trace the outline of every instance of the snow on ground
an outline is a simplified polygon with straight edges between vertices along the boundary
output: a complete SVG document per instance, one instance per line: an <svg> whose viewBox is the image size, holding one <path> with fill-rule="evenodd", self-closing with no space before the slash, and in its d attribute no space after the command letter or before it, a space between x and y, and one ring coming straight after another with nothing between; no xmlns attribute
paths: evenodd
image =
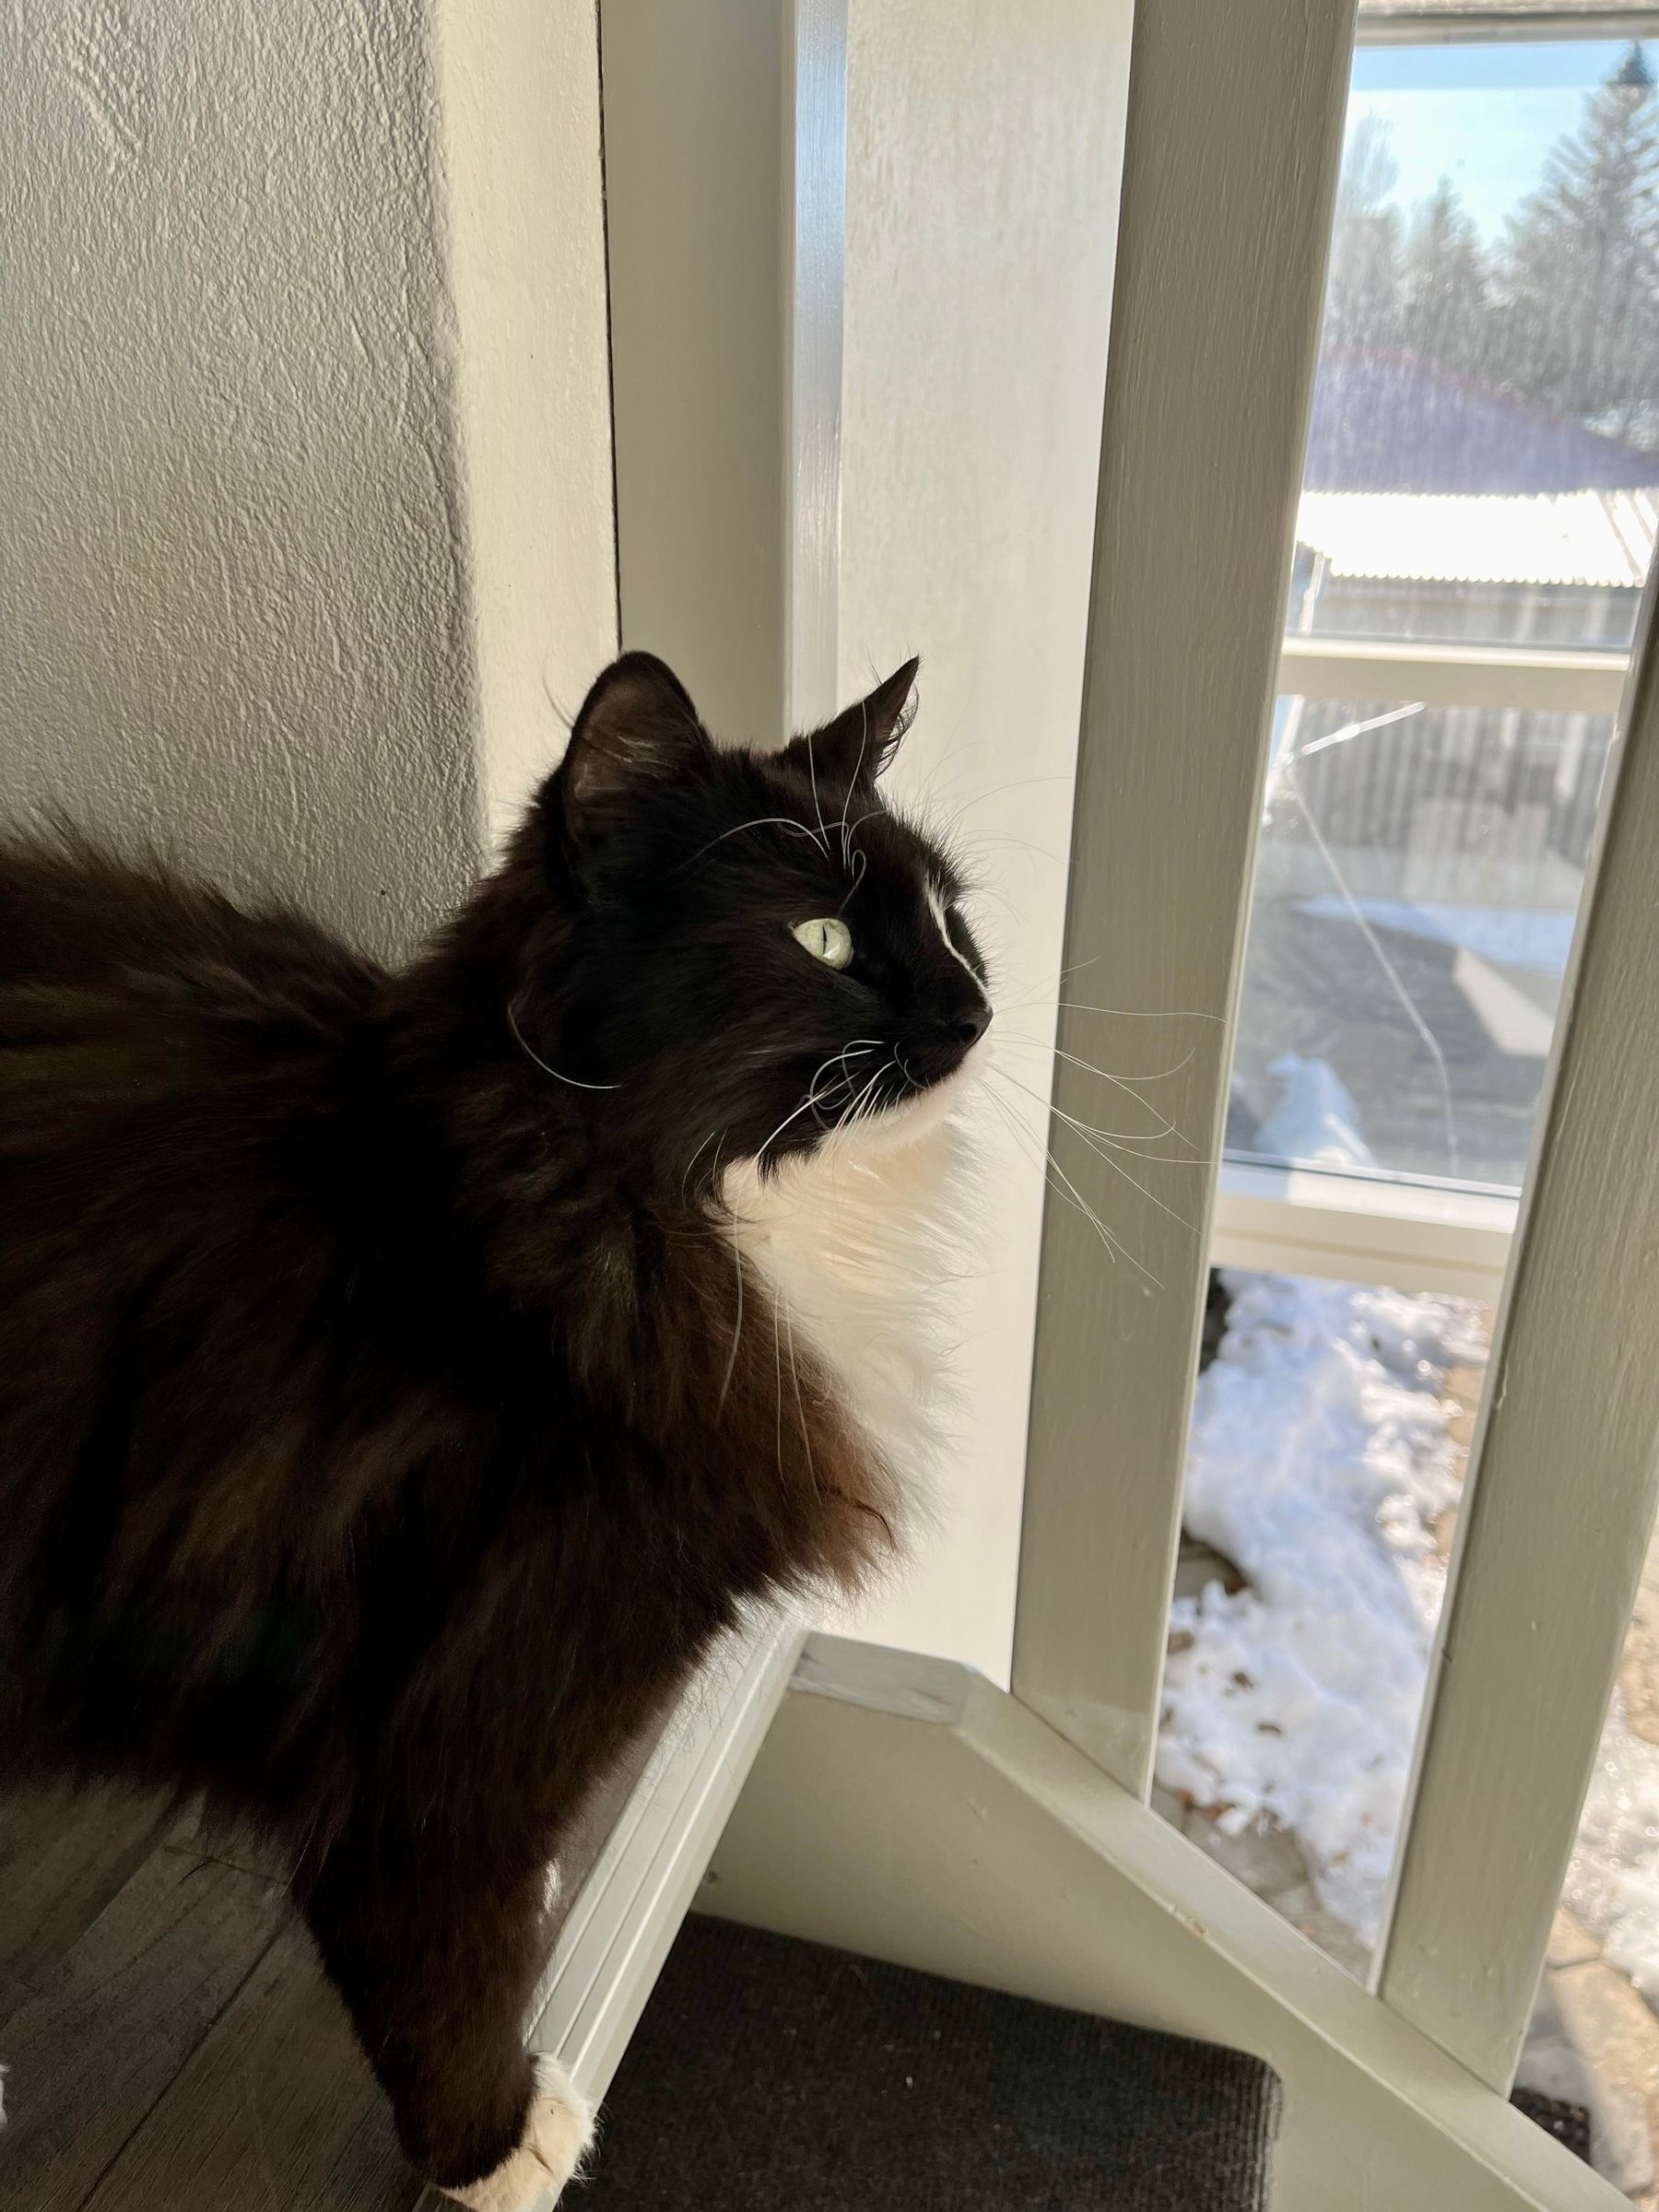
<svg viewBox="0 0 1659 2212"><path fill-rule="evenodd" d="M1228 1275L1233 1304L1219 1356L1197 1383L1183 1514L1188 1530L1234 1559L1252 1586L1230 1596L1217 1583L1174 1607L1158 1780L1221 1812L1219 1826L1234 1833L1263 1815L1296 1833L1322 1902L1368 1941L1375 1940L1444 1576L1430 1523L1456 1498L1458 1467L1437 1389L1445 1365L1479 1355L1473 1307L1462 1301L1278 1277Z"/></svg>
<svg viewBox="0 0 1659 2212"><path fill-rule="evenodd" d="M1375 1158L1359 1133L1359 1116L1353 1097L1328 1062L1287 1052L1270 1063L1266 1072L1278 1083L1278 1099L1256 1132L1253 1148L1277 1159L1331 1165L1372 1166Z"/></svg>
<svg viewBox="0 0 1659 2212"><path fill-rule="evenodd" d="M1228 1273L1233 1302L1219 1355L1196 1385L1183 1521L1190 1532L1235 1560L1251 1586L1230 1596L1218 1583L1174 1606L1157 1779L1219 1814L1230 1833L1265 1817L1296 1834L1322 1903L1370 1944L1377 1935L1444 1578L1430 1524L1458 1495L1458 1468L1438 1389L1447 1365L1484 1359L1477 1308L1461 1300L1284 1277ZM1605 1956L1659 2010L1659 1749L1630 1732L1617 1699L1604 1732L1562 1902L1605 1944Z"/></svg>
<svg viewBox="0 0 1659 2212"><path fill-rule="evenodd" d="M1659 1748L1632 1733L1626 1724L1620 1700L1616 1698L1604 1732L1563 1895L1567 1908L1603 1942L1606 1959L1630 1979L1651 2006L1659 2011Z"/></svg>

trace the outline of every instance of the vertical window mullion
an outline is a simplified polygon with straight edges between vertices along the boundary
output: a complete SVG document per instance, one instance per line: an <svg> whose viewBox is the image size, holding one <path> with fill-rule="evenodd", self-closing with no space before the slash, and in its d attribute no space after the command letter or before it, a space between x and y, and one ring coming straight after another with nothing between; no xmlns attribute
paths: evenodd
<svg viewBox="0 0 1659 2212"><path fill-rule="evenodd" d="M1235 1003L1351 50L1353 0L1185 0L1181 7L1142 5L1135 22L1070 884L1065 1000L1171 1017L1129 1022L1062 1006L1061 1050L1113 1074L1167 1064L1141 1059L1152 1032L1183 1067L1158 1091L1171 1119L1213 1163L1222 1131ZM1133 1790L1149 1783L1215 1180L1143 1156L1120 1172L1057 1117L1109 1127L1110 1084L1061 1059L1054 1087L1056 1173L1046 1208L1014 1670L1015 1693Z"/></svg>

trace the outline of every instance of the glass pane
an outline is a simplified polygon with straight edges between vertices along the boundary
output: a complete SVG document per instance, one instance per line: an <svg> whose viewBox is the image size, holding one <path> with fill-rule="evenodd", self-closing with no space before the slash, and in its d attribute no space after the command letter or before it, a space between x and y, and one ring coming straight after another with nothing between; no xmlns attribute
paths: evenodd
<svg viewBox="0 0 1659 2212"><path fill-rule="evenodd" d="M1287 698L1279 701L1257 859L1228 1128L1230 1153L1512 1188L1522 1178L1591 843L1612 725L1606 718Z"/></svg>
<svg viewBox="0 0 1659 2212"><path fill-rule="evenodd" d="M1379 1928L1488 1338L1489 1315L1466 1300L1230 1270L1215 1279L1193 1422L1176 1604L1172 1613L1154 1802L1344 1965L1362 1972Z"/></svg>
<svg viewBox="0 0 1659 2212"><path fill-rule="evenodd" d="M1659 112L1643 49L1605 37L1362 41L1356 54L1288 626L1297 631L1620 647L1628 643L1653 544L1659 469L1659 290L1654 284Z"/></svg>
<svg viewBox="0 0 1659 2212"><path fill-rule="evenodd" d="M1293 634L1625 650L1659 519L1659 99L1641 41L1606 36L1519 35L1467 9L1430 38L1361 12L1287 622ZM1519 677L1514 706L1488 710L1428 705L1406 695L1329 701L1284 697L1278 706L1248 946L1228 1144L1233 1155L1514 1190L1524 1171L1612 733L1603 714L1527 712Z"/></svg>

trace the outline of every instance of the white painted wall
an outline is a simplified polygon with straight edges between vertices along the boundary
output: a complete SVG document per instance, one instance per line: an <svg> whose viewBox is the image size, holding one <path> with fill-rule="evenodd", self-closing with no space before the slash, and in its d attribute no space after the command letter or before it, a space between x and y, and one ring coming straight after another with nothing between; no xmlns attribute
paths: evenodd
<svg viewBox="0 0 1659 2212"><path fill-rule="evenodd" d="M0 542L0 792L8 806L41 799L176 850L240 884L277 883L380 950L402 946L465 885L477 863L479 798L519 788L559 729L539 681L567 703L613 645L600 200L593 10L516 0L444 0L441 54L424 0L290 0L269 9L205 0L68 0L6 10L0 45L0 481L6 487ZM542 132L538 159L523 158L531 114Z"/></svg>
<svg viewBox="0 0 1659 2212"><path fill-rule="evenodd" d="M843 429L841 692L853 698L914 651L922 653L921 713L892 773L896 792L952 821L984 889L978 918L995 965L1000 1031L1051 1041L1061 947L1126 90L1132 0L853 0L851 6ZM858 1624L879 1641L966 1660L1006 1685L1009 1672L1041 1203L1043 1107L1006 1083L993 1087L1021 1124L1018 1138L988 1106L977 1115L987 1164L983 1270L963 1291L959 1440L945 1486L943 1529L904 1580ZM1013 1077L1046 1097L1045 1053L1002 1044L995 1057Z"/></svg>
<svg viewBox="0 0 1659 2212"><path fill-rule="evenodd" d="M547 768L595 673L617 651L617 590L596 0L439 0L438 51L445 138L450 265L460 333L459 387L463 461L469 504L478 689L480 791L488 835L496 837Z"/></svg>

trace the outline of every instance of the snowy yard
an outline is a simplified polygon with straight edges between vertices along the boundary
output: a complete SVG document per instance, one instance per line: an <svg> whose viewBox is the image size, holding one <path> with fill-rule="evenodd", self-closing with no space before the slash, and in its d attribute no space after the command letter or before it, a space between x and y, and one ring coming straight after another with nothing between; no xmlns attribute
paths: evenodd
<svg viewBox="0 0 1659 2212"><path fill-rule="evenodd" d="M1157 1779L1228 1863L1352 1965L1378 1935L1462 1485L1468 1409L1487 1348L1481 1312L1463 1300L1277 1277L1228 1275L1231 1303L1218 1353L1196 1386L1184 1516L1187 1534L1235 1564L1240 1573L1176 1600L1172 1622ZM1531 2086L1591 2105L1600 2165L1645 2203L1653 2180L1649 2118L1659 2113L1659 1572L1650 1561L1653 1593L1639 1609L1620 1691L1607 1723L1564 1897L1556 1950L1580 1950L1562 1971L1620 1976L1647 2000L1619 2028L1644 2049L1618 2062L1642 2075L1621 2102L1601 2054L1574 2031L1577 1983L1540 2012Z"/></svg>

